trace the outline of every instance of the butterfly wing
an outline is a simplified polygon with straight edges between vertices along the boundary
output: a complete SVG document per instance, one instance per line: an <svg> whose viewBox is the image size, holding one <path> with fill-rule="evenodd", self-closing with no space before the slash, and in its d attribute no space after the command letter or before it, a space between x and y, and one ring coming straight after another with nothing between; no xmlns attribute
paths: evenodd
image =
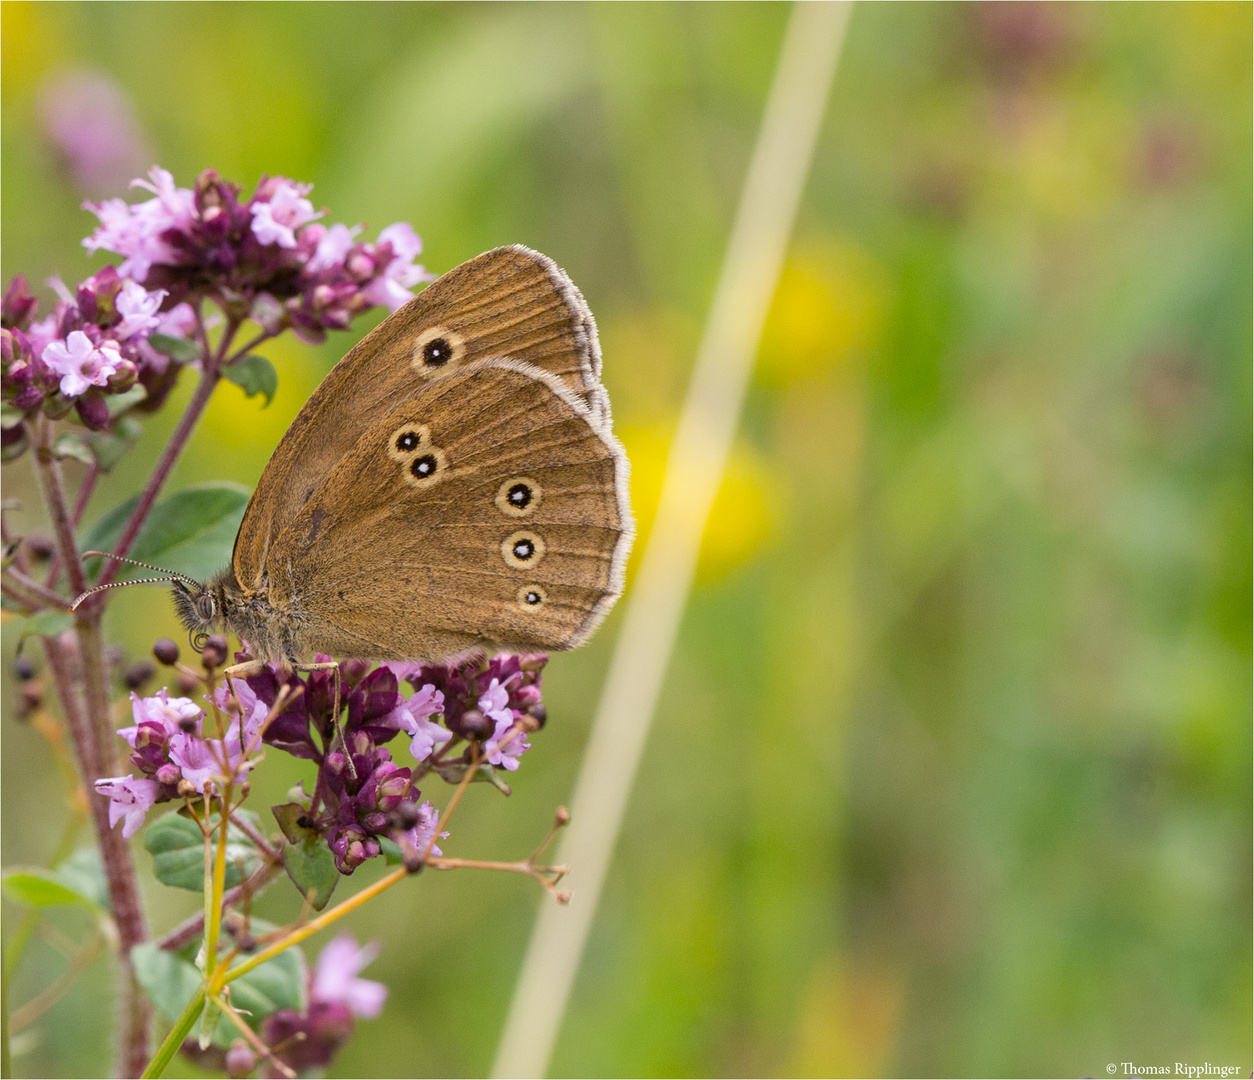
<svg viewBox="0 0 1254 1080"><path fill-rule="evenodd" d="M379 417L420 390L488 357L508 354L556 377L558 383L587 408L590 421L609 430L609 403L599 383L600 354L594 321L577 288L552 260L523 246L510 246L492 250L448 272L374 329L334 367L298 414L270 460L248 506L234 547L233 564L237 580L244 588L256 587L266 572L269 547L362 433Z"/></svg>
<svg viewBox="0 0 1254 1080"><path fill-rule="evenodd" d="M576 646L592 632L619 593L633 529L627 495L627 461L620 446L582 398L559 377L530 363L490 358L428 382L369 426L274 540L269 551L269 599L274 609L300 621L300 641L306 650L377 659L435 660L477 646L560 649Z"/></svg>

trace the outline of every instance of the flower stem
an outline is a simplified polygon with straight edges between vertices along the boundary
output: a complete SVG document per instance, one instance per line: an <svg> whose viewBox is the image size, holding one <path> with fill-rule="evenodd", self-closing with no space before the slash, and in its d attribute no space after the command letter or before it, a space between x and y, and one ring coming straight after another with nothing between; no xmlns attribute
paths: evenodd
<svg viewBox="0 0 1254 1080"><path fill-rule="evenodd" d="M222 907L224 908L247 896L256 895L276 877L281 865L264 864L244 882L225 892L222 898ZM204 926L204 912L202 911L187 919L158 940L159 947L166 950L178 950L202 933Z"/></svg>
<svg viewBox="0 0 1254 1080"><path fill-rule="evenodd" d="M238 322L230 322L215 353L211 358L206 348L200 380L173 434L146 485L134 512L114 549L113 554L124 557L128 555L164 483L187 443L193 430L219 381L221 362L238 327ZM102 572L97 584L108 584L125 564L117 561L109 561Z"/></svg>
<svg viewBox="0 0 1254 1080"><path fill-rule="evenodd" d="M164 1071L187 1037L203 1009L206 995L206 987L202 984L196 991L141 1075L142 1080L159 1077Z"/></svg>
<svg viewBox="0 0 1254 1080"><path fill-rule="evenodd" d="M0 586L5 595L34 611L49 607L55 610L67 610L70 603L52 591L24 574L11 564L4 571L4 579Z"/></svg>
<svg viewBox="0 0 1254 1080"><path fill-rule="evenodd" d="M295 929L288 935L219 975L214 981L212 993L219 993L222 986L236 979L341 918L410 875L409 870L401 867L309 922Z"/></svg>
<svg viewBox="0 0 1254 1080"><path fill-rule="evenodd" d="M68 632L44 639L45 651L74 747L80 773L88 793L87 800L105 872L111 909L118 931L120 964L118 999L120 1040L118 1050L118 1075L137 1076L148 1056L149 1005L136 979L130 957L130 949L147 939L147 931L133 861L128 843L109 824L107 802L91 789L92 781L101 775L97 725L92 722L91 713L83 694L84 678L78 647L87 643Z"/></svg>
<svg viewBox="0 0 1254 1080"><path fill-rule="evenodd" d="M227 812L230 796L230 784L220 798L220 836L212 876L211 895L206 905L206 933L205 938L206 974L211 980L218 965L217 948L220 933L222 909L222 900L225 890L226 857L230 816ZM211 834L206 834L206 848L211 844Z"/></svg>
<svg viewBox="0 0 1254 1080"><path fill-rule="evenodd" d="M71 591L77 596L87 588L81 562L78 557L73 524L66 500L60 464L52 452L52 423L40 416L36 421L26 421L28 437L32 446L36 474L54 532L57 554L66 569Z"/></svg>

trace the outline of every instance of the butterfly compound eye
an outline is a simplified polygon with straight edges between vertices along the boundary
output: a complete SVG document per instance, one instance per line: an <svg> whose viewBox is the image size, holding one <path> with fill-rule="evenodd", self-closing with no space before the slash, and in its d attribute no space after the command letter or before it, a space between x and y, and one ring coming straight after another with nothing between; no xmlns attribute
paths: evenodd
<svg viewBox="0 0 1254 1080"><path fill-rule="evenodd" d="M415 339L413 353L413 366L420 374L430 375L450 366L455 366L465 354L465 344L463 339L455 332L442 327L432 327L423 332Z"/></svg>
<svg viewBox="0 0 1254 1080"><path fill-rule="evenodd" d="M205 593L195 599L195 608L197 616L204 621L208 622L214 618L216 610L216 604L211 594Z"/></svg>

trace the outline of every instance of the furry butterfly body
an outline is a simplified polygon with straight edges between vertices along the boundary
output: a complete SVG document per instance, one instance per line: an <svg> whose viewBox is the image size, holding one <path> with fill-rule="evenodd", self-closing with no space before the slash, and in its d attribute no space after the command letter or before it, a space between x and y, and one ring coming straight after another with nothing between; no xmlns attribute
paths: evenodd
<svg viewBox="0 0 1254 1080"><path fill-rule="evenodd" d="M176 580L173 594L182 619L193 634L228 628L249 643L256 658L295 667L313 653L378 660L440 661L481 647L558 650L575 647L594 630L620 593L633 531L627 491L627 458L612 433L608 398L600 384L600 357L594 321L576 287L550 259L520 246L493 250L447 273L377 327L337 364L298 414L268 464L246 509L229 567L205 585Z"/></svg>

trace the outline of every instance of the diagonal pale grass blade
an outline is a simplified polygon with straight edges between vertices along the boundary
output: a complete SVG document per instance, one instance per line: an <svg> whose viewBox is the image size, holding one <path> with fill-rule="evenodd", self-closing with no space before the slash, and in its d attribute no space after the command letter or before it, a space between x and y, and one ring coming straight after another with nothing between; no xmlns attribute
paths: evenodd
<svg viewBox="0 0 1254 1080"><path fill-rule="evenodd" d="M572 801L572 818L558 860L573 867L568 881L574 894L569 906L543 905L524 961L493 1070L493 1077L540 1077L546 1073L613 851L692 583L704 527L715 498L737 428L749 378L805 184L851 7L845 2L796 3L792 11L675 438L670 450L658 512L632 589Z"/></svg>

